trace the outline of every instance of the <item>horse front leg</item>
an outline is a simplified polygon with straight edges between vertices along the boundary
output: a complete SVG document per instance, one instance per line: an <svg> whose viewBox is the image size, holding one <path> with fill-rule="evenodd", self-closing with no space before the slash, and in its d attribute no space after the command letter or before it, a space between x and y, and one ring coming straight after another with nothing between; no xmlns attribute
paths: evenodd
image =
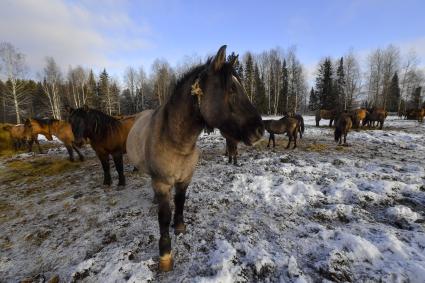
<svg viewBox="0 0 425 283"><path fill-rule="evenodd" d="M79 157L80 162L81 161L84 161L84 156L77 147L77 145L76 147L73 143L72 145L72 148L76 151Z"/></svg>
<svg viewBox="0 0 425 283"><path fill-rule="evenodd" d="M270 145L271 139L272 139L272 135L273 134L269 133L269 139L267 147L271 146Z"/></svg>
<svg viewBox="0 0 425 283"><path fill-rule="evenodd" d="M34 139L35 144L36 143L40 154L43 154L43 152L39 143L38 139Z"/></svg>
<svg viewBox="0 0 425 283"><path fill-rule="evenodd" d="M173 259L171 249L171 239L169 233L169 228L171 220L170 191L172 186L159 181L152 181L152 185L156 196L158 200L158 220L160 228L159 251L160 255L159 262L159 270L165 272L173 270ZM179 208L183 212L183 207L180 201Z"/></svg>
<svg viewBox="0 0 425 283"><path fill-rule="evenodd" d="M109 155L107 154L98 154L98 156L101 162L103 171L104 173L104 178L103 185L105 185L110 186L112 182L111 179L109 161Z"/></svg>
<svg viewBox="0 0 425 283"><path fill-rule="evenodd" d="M174 225L174 231L176 235L180 234L184 234L186 231L186 226L184 223L183 210L184 212L184 206L186 198L186 193L189 183L178 183L174 186L176 190L174 198L175 207L174 222L173 227Z"/></svg>
<svg viewBox="0 0 425 283"><path fill-rule="evenodd" d="M275 142L275 134L272 134L273 146L274 149L276 145Z"/></svg>
<svg viewBox="0 0 425 283"><path fill-rule="evenodd" d="M292 134L290 133L288 133L288 137L289 139L288 143L286 147L286 149L289 149L291 141L292 141Z"/></svg>
<svg viewBox="0 0 425 283"><path fill-rule="evenodd" d="M69 155L69 159L72 163L74 160L73 154L73 150L72 147L70 145L65 145L66 148L68 152Z"/></svg>
<svg viewBox="0 0 425 283"><path fill-rule="evenodd" d="M123 171L123 156L122 152L117 152L119 153L114 153L113 156L114 163L119 176L119 181L118 186L125 186L125 177Z"/></svg>
<svg viewBox="0 0 425 283"><path fill-rule="evenodd" d="M293 136L294 136L294 144L293 148L294 150L297 146L297 137L298 133L297 135L297 130L296 128L295 133Z"/></svg>

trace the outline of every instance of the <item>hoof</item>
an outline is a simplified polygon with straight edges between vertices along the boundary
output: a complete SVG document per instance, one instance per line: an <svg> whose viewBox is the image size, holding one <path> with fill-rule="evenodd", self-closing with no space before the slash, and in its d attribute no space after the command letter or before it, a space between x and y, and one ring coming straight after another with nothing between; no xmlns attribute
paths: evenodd
<svg viewBox="0 0 425 283"><path fill-rule="evenodd" d="M171 254L167 254L163 256L160 256L159 263L159 271L162 272L168 272L173 270L173 259Z"/></svg>
<svg viewBox="0 0 425 283"><path fill-rule="evenodd" d="M175 235L184 234L186 233L186 225L184 223L180 223L176 225L175 224L174 231Z"/></svg>

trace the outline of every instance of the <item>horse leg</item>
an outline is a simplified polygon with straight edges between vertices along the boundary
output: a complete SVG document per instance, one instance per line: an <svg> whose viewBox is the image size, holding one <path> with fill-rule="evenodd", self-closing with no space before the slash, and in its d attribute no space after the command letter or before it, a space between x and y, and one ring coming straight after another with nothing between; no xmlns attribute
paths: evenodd
<svg viewBox="0 0 425 283"><path fill-rule="evenodd" d="M236 165L237 165L237 152L236 152L233 157L233 164Z"/></svg>
<svg viewBox="0 0 425 283"><path fill-rule="evenodd" d="M316 120L316 127L319 127L320 117L319 120L317 117Z"/></svg>
<svg viewBox="0 0 425 283"><path fill-rule="evenodd" d="M39 143L38 139L34 139L34 142L37 144L38 148L40 154L43 154L43 152Z"/></svg>
<svg viewBox="0 0 425 283"><path fill-rule="evenodd" d="M271 146L270 145L271 139L272 139L272 135L270 132L269 137L269 139L267 147Z"/></svg>
<svg viewBox="0 0 425 283"><path fill-rule="evenodd" d="M276 135L272 134L273 146L274 149L275 147L275 136Z"/></svg>
<svg viewBox="0 0 425 283"><path fill-rule="evenodd" d="M84 156L77 147L73 144L72 147L77 153L79 157L80 162L81 161L84 161Z"/></svg>
<svg viewBox="0 0 425 283"><path fill-rule="evenodd" d="M347 132L345 132L344 135L344 145L348 144L346 142Z"/></svg>
<svg viewBox="0 0 425 283"><path fill-rule="evenodd" d="M123 154L120 152L116 153L114 153L113 156L114 163L119 176L119 181L118 186L125 186L125 178L123 172Z"/></svg>
<svg viewBox="0 0 425 283"><path fill-rule="evenodd" d="M29 140L31 141L28 141L28 152L32 152L32 150L33 140ZM16 149L16 143L15 145L15 151Z"/></svg>
<svg viewBox="0 0 425 283"><path fill-rule="evenodd" d="M169 227L171 220L170 194L171 185L162 182L156 181L152 181L152 185L158 200L158 220L160 228L159 251L160 255L159 264L159 270L165 272L173 270L173 260L171 250L171 239L169 233ZM179 204L179 210L183 211L183 206L181 201Z"/></svg>
<svg viewBox="0 0 425 283"><path fill-rule="evenodd" d="M332 126L333 119L330 119L329 127L333 127Z"/></svg>
<svg viewBox="0 0 425 283"><path fill-rule="evenodd" d="M106 185L110 186L112 182L111 179L109 161L109 155L107 154L102 154L98 156L101 162L104 174L104 180L103 185Z"/></svg>
<svg viewBox="0 0 425 283"><path fill-rule="evenodd" d="M296 127L295 134L293 135L294 137L294 144L293 148L294 150L297 146L297 133L298 129Z"/></svg>
<svg viewBox="0 0 425 283"><path fill-rule="evenodd" d="M187 188L189 184L183 183L178 183L174 186L176 190L174 198L175 207L174 222L173 227L174 225L174 231L176 235L180 234L184 234L186 231L186 226L184 223L184 219L183 214Z"/></svg>
<svg viewBox="0 0 425 283"><path fill-rule="evenodd" d="M380 130L382 130L384 122L382 121L380 121Z"/></svg>
<svg viewBox="0 0 425 283"><path fill-rule="evenodd" d="M70 145L65 145L66 148L68 152L69 155L69 159L72 163L74 160L73 154L73 150L72 147Z"/></svg>
<svg viewBox="0 0 425 283"><path fill-rule="evenodd" d="M289 149L292 138L292 134L288 132L288 136L289 140L287 145L286 148L287 149Z"/></svg>

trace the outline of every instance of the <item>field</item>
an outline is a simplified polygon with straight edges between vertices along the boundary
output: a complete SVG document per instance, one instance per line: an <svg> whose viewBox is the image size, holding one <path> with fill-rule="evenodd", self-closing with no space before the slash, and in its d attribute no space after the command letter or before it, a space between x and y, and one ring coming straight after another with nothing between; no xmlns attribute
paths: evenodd
<svg viewBox="0 0 425 283"><path fill-rule="evenodd" d="M84 162L68 163L66 150L58 143L50 146L47 154L22 154L0 158L0 282L16 282L27 278L37 282L57 277L66 282L254 282L308 282L345 281L424 282L425 271L425 125L392 117L387 120L383 130L363 130L351 132L348 137L349 147L337 146L333 139L333 133L325 121L316 129L313 117L306 117L306 132L297 149L285 150L287 138L278 135L276 149L266 148L267 137L254 147L240 146L239 166L228 165L224 153L224 140L217 131L210 135L202 134L198 143L202 153L193 181L189 188L185 212L188 229L185 235L173 236L174 272L157 273L159 227L149 179L132 172L131 165L124 166L128 186L118 191L116 173L112 167L114 186L103 188L100 164L90 147L83 150L88 159Z"/></svg>

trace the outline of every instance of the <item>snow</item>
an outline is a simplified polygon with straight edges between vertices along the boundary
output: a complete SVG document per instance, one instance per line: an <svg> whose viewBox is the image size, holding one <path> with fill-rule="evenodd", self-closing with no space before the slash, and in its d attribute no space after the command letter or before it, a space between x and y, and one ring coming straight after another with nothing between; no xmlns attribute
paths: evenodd
<svg viewBox="0 0 425 283"><path fill-rule="evenodd" d="M0 236L0 247L8 247L0 255L0 275L7 283L42 274L47 278L57 273L63 281L96 282L317 282L352 281L425 282L425 124L388 117L383 130L363 130L350 132L347 139L350 147L337 146L325 119L317 129L313 116L306 116L306 132L297 149L286 150L287 137L277 136L277 148L266 148L268 136L255 147L240 146L239 166L228 165L224 152L224 140L216 130L212 135L202 134L198 142L202 155L189 190L185 211L187 234L178 236L171 235L175 265L174 271L165 274L157 272L159 228L149 179L131 172L132 167L126 164L127 187L123 190L100 187L102 178L100 164L89 147L84 150L88 158L77 170L30 184L18 182L0 185L0 202L10 205L10 211L0 211L0 230L9 232ZM67 158L67 153L62 146L48 151L48 158ZM19 159L43 158L38 155L19 155ZM117 183L116 174L112 167L113 181ZM0 166L7 166L7 161L1 161ZM42 235L44 240L36 241Z"/></svg>

